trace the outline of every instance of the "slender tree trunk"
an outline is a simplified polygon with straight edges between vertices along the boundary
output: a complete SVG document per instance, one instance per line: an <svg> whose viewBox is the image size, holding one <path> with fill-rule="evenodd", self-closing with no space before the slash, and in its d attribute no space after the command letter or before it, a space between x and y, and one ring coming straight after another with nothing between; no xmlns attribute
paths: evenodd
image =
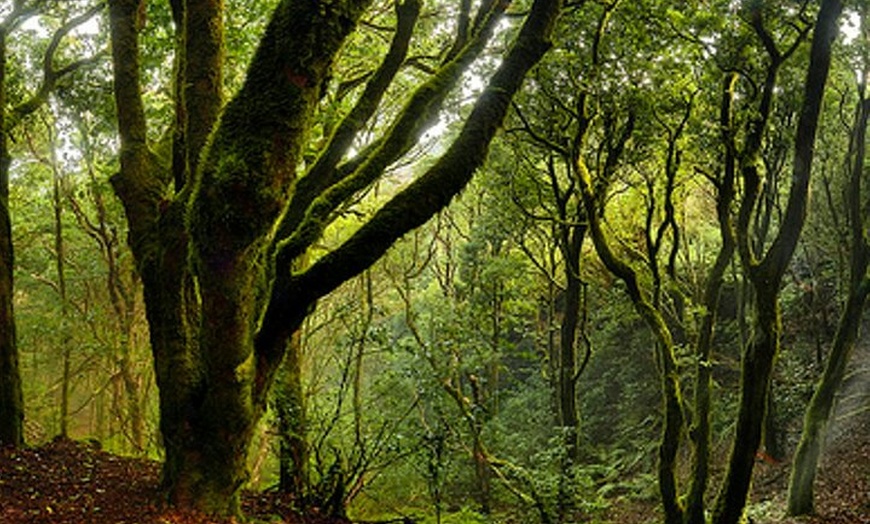
<svg viewBox="0 0 870 524"><path fill-rule="evenodd" d="M9 172L11 160L8 144L7 126L6 73L6 27L0 27L0 445L21 446L24 441L23 421L24 415L18 352L16 341L13 301L13 277L14 263L10 214L9 207Z"/></svg>
<svg viewBox="0 0 870 524"><path fill-rule="evenodd" d="M569 463L575 466L579 457L577 428L579 423L576 403L577 339L581 308L582 282L580 278L580 250L585 232L575 232L563 235L563 242L567 242L563 249L565 268L566 286L564 294L565 308L560 328L559 351L559 390L560 422L565 433L566 453Z"/></svg>
<svg viewBox="0 0 870 524"><path fill-rule="evenodd" d="M297 506L304 507L308 489L308 453L307 430L305 407L305 397L302 384L302 344L301 335L298 331L291 337L276 387L276 407L280 442L279 455L279 487L282 492L291 495L296 502Z"/></svg>
<svg viewBox="0 0 870 524"><path fill-rule="evenodd" d="M481 513L488 514L492 511L491 500L491 468L483 442L482 432L483 430L483 422L475 421L471 422L473 434L472 439L472 458L474 466L475 478L476 485L475 490L475 498Z"/></svg>
<svg viewBox="0 0 870 524"><path fill-rule="evenodd" d="M748 219L756 203L752 198L758 192L747 189L740 211L740 246L741 258L754 288L756 301L753 337L744 351L741 376L741 398L735 436L725 482L717 498L713 519L714 524L736 524L742 515L748 495L755 454L761 440L764 415L770 390L773 365L778 352L781 327L778 299L780 285L801 233L807 212L809 183L814 152L815 136L831 59L832 45L837 32L837 21L843 6L841 0L823 0L814 28L803 103L797 128L789 198L780 229L769 250L759 262L756 258L748 239Z"/></svg>
<svg viewBox="0 0 870 524"><path fill-rule="evenodd" d="M687 502L686 519L687 524L706 524L705 497L708 485L711 442L711 405L712 371L711 355L720 293L725 273L732 262L736 246L731 217L731 208L734 197L734 186L736 175L732 113L732 106L737 75L732 73L723 78L722 98L720 104L720 123L723 135L724 156L723 175L717 188L717 215L720 231L721 245L713 266L708 272L703 301L703 309L698 337L695 350L697 356L693 427L689 430L694 449L691 485Z"/></svg>
<svg viewBox="0 0 870 524"><path fill-rule="evenodd" d="M69 413L71 378L71 360L72 354L67 297L67 293L65 269L65 253L63 233L63 216L60 175L56 163L53 158L51 167L54 173L53 184L54 230L55 265L58 281L58 292L61 305L60 331L61 335L62 367L60 413L60 436L64 438L69 437Z"/></svg>
<svg viewBox="0 0 870 524"><path fill-rule="evenodd" d="M870 248L865 239L865 206L862 200L862 180L865 175L865 143L870 105L862 86L860 92L861 96L853 130L850 151L850 181L848 193L848 214L851 233L850 276L848 296L844 310L840 318L824 373L816 388L805 414L802 433L793 461L788 494L788 514L793 515L806 515L814 513L814 481L836 394L841 384L858 336L870 285L866 275L870 259Z"/></svg>
<svg viewBox="0 0 870 524"><path fill-rule="evenodd" d="M576 402L576 338L579 315L581 286L578 275L572 275L574 262L566 260L566 268L567 284L564 295L565 301L565 310L562 320L559 353L558 377L559 391L558 397L559 409L559 423L561 427L564 451L559 479L558 508L559 522L562 522L566 515L572 511L575 505L573 500L574 470L578 463L579 456L578 435L578 416Z"/></svg>
<svg viewBox="0 0 870 524"><path fill-rule="evenodd" d="M129 435L129 439L135 454L143 454L145 450L144 417L142 410L140 394L141 386L134 373L134 368L132 358L132 341L128 332L121 341L121 356L118 364L124 388L124 394L126 409L125 421Z"/></svg>
<svg viewBox="0 0 870 524"><path fill-rule="evenodd" d="M807 515L814 512L813 489L817 468L837 390L842 381L848 360L857 339L867 292L870 291L865 283L860 291L850 294L838 328L827 365L806 412L801 440L795 453L790 480L788 498L788 514L793 515Z"/></svg>
<svg viewBox="0 0 870 524"><path fill-rule="evenodd" d="M581 158L578 162L578 177L589 222L589 231L599 257L608 269L625 283L627 292L638 313L654 335L662 391L664 423L659 448L658 480L665 516L665 524L682 524L685 511L680 500L675 468L684 422L683 409L672 336L661 314L650 302L641 290L635 271L613 253L602 229L597 211L598 202L592 188L591 177L585 164Z"/></svg>

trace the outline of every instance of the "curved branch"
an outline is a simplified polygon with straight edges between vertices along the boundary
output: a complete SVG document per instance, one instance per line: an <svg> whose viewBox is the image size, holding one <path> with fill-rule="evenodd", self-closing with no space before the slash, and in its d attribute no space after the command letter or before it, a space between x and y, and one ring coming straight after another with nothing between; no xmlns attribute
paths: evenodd
<svg viewBox="0 0 870 524"><path fill-rule="evenodd" d="M380 66L369 79L363 92L356 104L337 127L324 151L320 155L314 165L298 183L278 230L277 238L286 238L293 232L303 218L306 210L318 194L350 173L336 168L351 145L358 132L376 111L390 85L403 64L408 51L410 41L422 4L421 0L407 0L396 6L397 22L396 31L390 47Z"/></svg>
<svg viewBox="0 0 870 524"><path fill-rule="evenodd" d="M483 163L490 143L508 112L511 99L519 89L527 72L538 62L550 46L550 38L561 7L561 0L536 0L516 40L475 105L459 136L435 165L386 204L368 222L340 247L318 260L304 273L291 277L289 265L279 265L271 296L255 341L257 356L258 386L257 395L263 394L283 353L283 343L302 321L309 307L319 298L369 267L385 253L394 242L408 232L421 225L447 205L467 184L478 167Z"/></svg>
<svg viewBox="0 0 870 524"><path fill-rule="evenodd" d="M507 3L496 2L482 29L453 60L446 64L414 93L378 148L353 172L320 194L315 194L306 209L305 216L289 237L279 247L279 257L288 261L297 257L320 237L334 211L349 198L375 181L393 161L405 154L417 141L420 136L431 124L445 99L462 74L483 49Z"/></svg>
<svg viewBox="0 0 870 524"><path fill-rule="evenodd" d="M83 68L98 62L104 55L103 50L93 56L75 61L59 69L55 68L54 62L56 53L63 39L69 32L97 15L106 6L103 1L90 8L82 14L71 19L61 26L53 35L43 57L42 64L43 79L39 88L31 97L14 108L11 113L10 124L12 128L25 117L34 112L45 103L61 78Z"/></svg>

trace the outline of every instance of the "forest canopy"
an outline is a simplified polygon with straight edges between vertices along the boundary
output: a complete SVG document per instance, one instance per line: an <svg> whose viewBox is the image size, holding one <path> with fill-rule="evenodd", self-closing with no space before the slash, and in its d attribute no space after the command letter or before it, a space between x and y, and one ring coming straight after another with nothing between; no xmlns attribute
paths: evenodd
<svg viewBox="0 0 870 524"><path fill-rule="evenodd" d="M860 455L870 420L869 346L861 329L870 286L865 146L870 66L870 12L864 2L820 1L412 0L106 0L9 0L0 10L0 444L13 450L62 438L97 442L109 452L160 461L159 497L170 506L217 517L241 517L243 490L277 492L298 512L382 522L627 522L646 518L673 524L728 524L819 513L819 467L833 448ZM868 518L866 506L847 508L849 518ZM627 516L636 508L655 508L641 518Z"/></svg>

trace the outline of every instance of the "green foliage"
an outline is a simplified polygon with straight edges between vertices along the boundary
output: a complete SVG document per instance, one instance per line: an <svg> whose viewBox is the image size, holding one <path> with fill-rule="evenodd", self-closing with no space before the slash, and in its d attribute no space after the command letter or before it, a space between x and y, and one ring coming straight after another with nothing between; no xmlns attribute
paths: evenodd
<svg viewBox="0 0 870 524"><path fill-rule="evenodd" d="M666 165L676 158L674 201L680 246L672 275L664 277L662 307L677 338L679 375L691 393L697 359L692 350L708 271L721 242L714 208L724 155L718 111L723 70L739 69L733 120L737 142L743 145L757 111L767 56L749 21L748 3L644 1L590 4L566 9L552 50L517 98L516 112L474 184L434 221L400 241L381 264L320 302L304 328L303 370L311 451L310 500L321 503L341 487L354 518L410 514L445 523L485 523L557 519L561 498L572 499L578 518L597 520L623 497L649 502L655 498L655 442L661 430L661 396L652 339L615 281L585 246L580 267L586 309L577 356L592 352L577 385L581 461L565 471L564 436L557 426L555 354L565 283L561 233L585 226L572 156L579 153L598 177L612 167L612 185L604 197L606 228L647 289L655 285L649 242L665 219ZM72 347L73 437L97 436L109 449L139 452L132 438L133 404L144 414L145 449L156 454L156 407L143 306L131 256L123 244L127 228L106 180L118 169L109 64L103 60L62 80L48 107L11 132L14 157L11 188L16 254L16 308L31 442L52 437L59 429L57 408L64 350ZM861 52L857 43L841 42L820 133L810 222L782 293L784 343L775 378L776 426L787 432L797 427L833 332L847 280L843 169L849 145L841 124L854 102L854 69ZM451 94L433 132L374 184L324 212L325 233L309 254L316 260L349 237L440 151L479 93L477 76L491 72L514 28L507 21L464 85ZM298 171L313 163L356 100L389 43L396 17L392 1L377 1L341 49L324 85ZM426 2L409 56L377 112L357 136L347 156L366 149L391 125L415 87L430 77L452 47L460 3ZM804 45L781 70L769 129L757 159L763 169L770 224L754 229L759 246L767 245L781 218L807 55ZM162 161L168 164L175 106L171 54L176 42L168 2L148 2L142 61L148 132ZM714 345L713 437L720 450L731 434L738 397L741 327L751 315L751 299L736 292L745 275L735 262L723 290ZM216 168L227 182L212 198L200 235L225 249L215 230L252 227L248 216L286 197L284 188L239 197L272 137L258 137L251 148L222 156ZM49 45L44 35L85 4L55 1L53 15L21 27L9 45L8 104L13 107L39 86L39 57ZM275 1L227 0L226 94L237 92ZM763 3L765 25L781 50L793 42L802 24L790 3ZM63 182L63 259L69 274L67 303L59 298L53 233L52 186L56 176ZM56 60L62 65L103 47L108 22L101 18L94 32L69 36ZM616 165L606 165L607 151L631 124L632 132ZM268 115L288 108L277 98L241 101ZM669 158L669 138L690 106L686 127ZM228 141L264 125L256 119L240 123ZM260 485L272 484L276 460L266 458ZM486 451L486 474L475 470L476 446ZM581 125L588 125L585 151L573 151ZM675 241L666 237L658 262ZM753 514L760 518L772 510L760 505ZM491 514L479 513L485 497ZM126 389L125 372L137 387ZM510 8L522 12L528 1Z"/></svg>

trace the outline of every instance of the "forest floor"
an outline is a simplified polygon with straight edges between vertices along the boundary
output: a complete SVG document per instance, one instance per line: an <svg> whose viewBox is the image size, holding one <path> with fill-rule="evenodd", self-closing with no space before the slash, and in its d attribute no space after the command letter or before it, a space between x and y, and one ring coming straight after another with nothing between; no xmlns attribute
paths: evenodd
<svg viewBox="0 0 870 524"><path fill-rule="evenodd" d="M772 464L760 463L753 482L753 495L749 513L757 524L870 524L870 417L863 416L853 420L849 427L832 438L821 462L815 486L816 492L815 502L816 516L809 518L783 518L787 503L786 498L791 464L787 461Z"/></svg>
<svg viewBox="0 0 870 524"><path fill-rule="evenodd" d="M816 515L808 517L786 517L788 483L791 465L789 461L774 462L759 459L756 464L750 503L747 509L748 522L752 524L870 524L870 411L861 416L855 417L846 428L842 428L830 440L817 473L815 500ZM651 524L661 522L661 513L657 501L630 501L614 502L604 518L615 524ZM719 484L713 481L714 488Z"/></svg>
<svg viewBox="0 0 870 524"><path fill-rule="evenodd" d="M218 524L215 520L196 514L174 510L163 506L158 493L159 464L154 461L111 455L93 444L57 439L40 447L15 450L11 449L0 450L0 524ZM300 516L294 512L291 502L272 493L244 493L243 498L244 513L256 522L296 524L339 524L348 522L314 515Z"/></svg>
<svg viewBox="0 0 870 524"><path fill-rule="evenodd" d="M57 440L36 448L0 450L0 524L207 524L213 521L198 515L171 510L160 505L157 490L159 465L152 461L115 456L89 444L64 440ZM870 417L835 439L820 468L817 486L817 515L809 518L787 519L783 518L789 465L760 463L755 476L753 498L749 514L755 524L870 524ZM294 513L290 502L270 493L248 494L243 497L244 512L258 522L298 524L335 524L339 522L314 515L300 516ZM614 523L627 524L654 522L657 509L654 503L614 503L609 516Z"/></svg>

